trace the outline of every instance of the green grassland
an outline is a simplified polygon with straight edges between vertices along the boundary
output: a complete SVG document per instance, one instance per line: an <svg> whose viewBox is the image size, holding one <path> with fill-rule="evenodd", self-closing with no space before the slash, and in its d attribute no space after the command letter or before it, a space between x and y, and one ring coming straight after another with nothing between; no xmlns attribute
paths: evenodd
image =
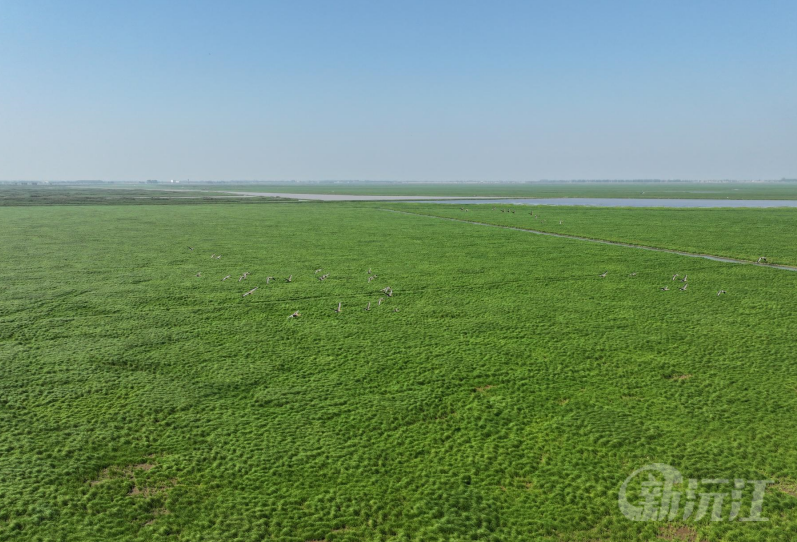
<svg viewBox="0 0 797 542"><path fill-rule="evenodd" d="M764 255L769 263L789 265L797 265L797 208L739 209L614 208L573 206L544 206L478 204L462 205L441 204L385 203L378 206L402 211L519 228L664 248L699 254L706 254L752 261Z"/></svg>
<svg viewBox="0 0 797 542"><path fill-rule="evenodd" d="M183 185L174 188L180 190L218 190L314 194L430 196L488 197L533 197L538 198L563 197L650 198L724 199L782 199L797 200L797 182L786 182L703 183L691 182L589 182L573 183L551 182L517 183L385 183L363 182L331 183L316 182L290 183Z"/></svg>
<svg viewBox="0 0 797 542"><path fill-rule="evenodd" d="M142 205L165 204L171 205L180 204L235 203L264 203L278 201L286 201L276 198L231 196L221 192L205 191L194 194L185 191L163 190L150 190L139 188L64 186L21 186L0 184L0 207L7 206L77 205Z"/></svg>
<svg viewBox="0 0 797 542"><path fill-rule="evenodd" d="M797 374L794 341L797 330L797 272L576 241L380 210L376 205L299 203L286 205L68 206L8 207L0 216L0 540L159 541L524 541L653 540L669 530L662 523L628 521L617 508L617 490L632 470L652 462L668 463L689 477L774 479L763 506L769 523L709 522L687 524L685 532L709 541L790 540L797 538ZM785 216L770 236L779 247L794 242L795 220ZM689 275L689 290L658 291L674 272ZM745 227L733 233L739 246L756 246L761 233ZM541 213L570 213L564 223L575 222L575 210L542 209ZM396 294L376 306L386 285ZM314 272L319 267L331 276L321 283ZM368 283L368 268L379 276Z"/></svg>

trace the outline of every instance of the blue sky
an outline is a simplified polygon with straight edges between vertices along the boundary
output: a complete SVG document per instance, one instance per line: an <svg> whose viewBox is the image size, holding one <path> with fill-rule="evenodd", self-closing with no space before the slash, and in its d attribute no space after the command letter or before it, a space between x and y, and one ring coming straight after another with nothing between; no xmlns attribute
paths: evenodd
<svg viewBox="0 0 797 542"><path fill-rule="evenodd" d="M70 1L0 0L0 179L288 179L515 180L608 178L755 179L797 176L797 1L442 1L332 1L286 0L282 2Z"/></svg>

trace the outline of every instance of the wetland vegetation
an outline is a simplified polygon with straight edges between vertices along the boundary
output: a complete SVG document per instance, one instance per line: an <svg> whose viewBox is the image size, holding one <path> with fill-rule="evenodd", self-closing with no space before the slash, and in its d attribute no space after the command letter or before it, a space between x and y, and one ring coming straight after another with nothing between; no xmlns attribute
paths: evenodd
<svg viewBox="0 0 797 542"><path fill-rule="evenodd" d="M777 480L765 497L767 523L713 522L668 526L704 540L785 540L797 537L797 365L794 360L797 273L543 236L385 210L387 204L299 203L287 205L124 205L7 207L0 219L0 540L272 540L287 541L639 540L670 536L659 523L629 522L617 508L617 489L633 470L652 461L670 464L689 476ZM786 210L675 210L535 208L541 219L484 208L391 203L388 208L572 233L753 259L763 254L793 264L797 213ZM675 273L689 276L689 290L661 291Z"/></svg>

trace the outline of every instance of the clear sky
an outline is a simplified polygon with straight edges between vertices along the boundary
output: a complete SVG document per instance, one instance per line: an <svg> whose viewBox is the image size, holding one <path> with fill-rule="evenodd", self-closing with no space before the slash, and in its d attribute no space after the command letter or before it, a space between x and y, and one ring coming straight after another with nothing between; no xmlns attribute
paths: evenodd
<svg viewBox="0 0 797 542"><path fill-rule="evenodd" d="M641 178L742 179L797 177L797 1L654 1L350 0L218 1L79 1L0 0L0 179L251 179L504 180Z"/></svg>

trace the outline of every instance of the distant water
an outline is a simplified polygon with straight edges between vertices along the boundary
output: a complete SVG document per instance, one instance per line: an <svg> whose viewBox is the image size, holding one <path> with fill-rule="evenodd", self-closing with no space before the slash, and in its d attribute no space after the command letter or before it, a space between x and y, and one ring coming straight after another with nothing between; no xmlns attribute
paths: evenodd
<svg viewBox="0 0 797 542"><path fill-rule="evenodd" d="M439 201L423 201L423 203L470 204L491 204L495 205L508 204L532 205L575 206L624 207L656 207L679 208L720 208L724 207L747 208L797 207L797 200L742 200L720 199L674 199L610 198L519 198L517 199L468 199Z"/></svg>

